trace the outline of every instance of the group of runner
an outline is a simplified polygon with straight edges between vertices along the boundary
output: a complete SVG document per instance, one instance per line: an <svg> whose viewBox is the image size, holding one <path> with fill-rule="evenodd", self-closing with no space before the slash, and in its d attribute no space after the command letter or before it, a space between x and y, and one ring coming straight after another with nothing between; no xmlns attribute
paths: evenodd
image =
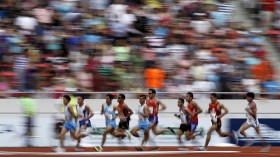
<svg viewBox="0 0 280 157"><path fill-rule="evenodd" d="M160 130L157 129L157 125L159 121L158 117L158 113L166 109L166 106L163 102L156 98L156 89L149 89L148 96L144 95L139 95L139 105L136 111L138 116L138 124L132 128L128 133L130 117L133 113L132 109L125 103L125 94L119 94L117 98L118 105L113 105L112 102L114 97L111 93L106 95L106 102L101 107L101 114L103 114L105 118L106 130L103 132L101 146L94 147L98 152L103 150L107 135L109 134L120 139L127 138L131 139L130 134L136 137L140 137L138 130L143 130L144 134L141 144L136 150L144 150L143 146L146 144L149 139L149 134L151 130L155 136L171 132L172 134L177 135L178 142L182 144L182 136L184 133L186 140L195 141L196 136L203 135L203 130L196 131L198 124L198 114L203 112L197 103L193 99L193 93L189 92L187 93L185 98L178 98L178 112L173 115L180 119L181 123L177 132L177 133L170 127ZM89 106L84 103L84 96L78 96L77 103L77 114L74 113L74 109L70 104L71 97L68 95L64 95L63 98L65 120L59 136L60 144L54 151L60 152L64 151L64 136L69 131L72 138L77 140L77 148L78 150L81 139L91 133L86 131L87 127L91 127L90 119L93 115L93 113ZM211 93L209 106L205 113L210 114L212 124L207 133L205 144L203 147L197 147L197 150L206 150L210 141L212 132L215 131L222 137L230 137L237 140L237 133L234 131L231 133L221 131L222 121L222 117L226 115L229 111L223 104L218 101L218 95L215 93ZM246 138L248 138L246 146L253 144L252 139L245 134L245 130L252 126L258 135L263 139L263 147L262 151L269 151L269 145L265 143L263 138L261 137L259 127L256 104L254 101L254 93L248 91L247 96L248 104L246 108L247 121L243 123L239 130L240 134ZM76 120L79 124L79 129L76 134ZM117 128L116 118L119 118L119 123ZM188 105L184 105L186 100Z"/></svg>

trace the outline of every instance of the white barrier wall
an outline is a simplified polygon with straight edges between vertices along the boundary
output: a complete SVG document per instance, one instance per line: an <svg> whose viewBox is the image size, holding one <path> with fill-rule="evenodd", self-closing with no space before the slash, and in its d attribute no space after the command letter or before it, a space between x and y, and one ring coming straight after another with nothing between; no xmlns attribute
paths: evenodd
<svg viewBox="0 0 280 157"><path fill-rule="evenodd" d="M263 114L258 115L265 118L280 118L280 115L277 113L280 113L280 100L256 100L258 112ZM245 114L245 107L247 104L247 100L226 100L218 100L222 103L229 109L229 113L228 118L233 117L233 118L237 116L237 119L240 115L238 114ZM44 113L54 113L59 112L59 107L57 103L61 100L51 99L36 99L37 105L37 114ZM1 108L0 113L21 113L20 103L19 99L0 99ZM100 113L101 108L101 104L105 102L105 99L88 99L84 102L91 107L94 112ZM161 99L162 102L167 105L167 109L163 113L177 112L178 110L177 103L177 99ZM124 101L131 107L134 112L139 104L138 99L128 99ZM204 99L199 100L195 100L203 110L203 111L207 110L210 100ZM113 104L117 104L117 102L114 98ZM167 114L162 114L163 116ZM61 102L62 104L62 99Z"/></svg>
<svg viewBox="0 0 280 157"><path fill-rule="evenodd" d="M20 105L20 101L17 99L1 99L0 102L1 106L0 113L0 147L19 147L24 146L24 120ZM34 146L39 146L43 147L54 146L58 145L58 140L54 138L55 134L53 130L56 113L60 112L58 105L58 101L53 99L37 99L37 114L35 117L35 129L33 137L33 142ZM167 109L161 113L159 113L159 128L171 127L178 128L181 121L172 115L178 110L176 99L164 99L161 101L167 105ZM220 100L231 112L223 118L222 130L229 131L229 118L245 118L245 111L244 109L247 103L246 100ZM280 117L279 110L280 112L280 100L256 100L257 105L260 118L270 118L279 119ZM93 109L96 114L91 120L94 128L103 130L105 126L104 117L100 114L101 104L105 102L105 99L91 99L84 101ZM176 136L168 134L170 135L160 135L156 137L152 136L148 145L170 146L174 146L178 145ZM134 138L130 141L126 139L121 143L116 139L109 136L107 139L106 145L114 146L121 145L138 146L141 139ZM97 135L91 135L82 140L81 146L93 146L100 145L101 139L101 134ZM198 129L204 129L206 132L211 125L209 115L203 114L199 114L199 122ZM228 138L221 138L215 133L214 133L211 140L210 145L220 146L231 145ZM126 103L135 111L139 103L137 99L127 99ZM196 100L199 105L205 111L209 105L209 100ZM70 146L75 146L75 142L68 135L65 141L65 145ZM133 115L130 124L130 128L137 124L137 115ZM197 138L199 145L204 145L206 136ZM193 145L193 142L185 142L185 145ZM117 104L116 99L112 103Z"/></svg>

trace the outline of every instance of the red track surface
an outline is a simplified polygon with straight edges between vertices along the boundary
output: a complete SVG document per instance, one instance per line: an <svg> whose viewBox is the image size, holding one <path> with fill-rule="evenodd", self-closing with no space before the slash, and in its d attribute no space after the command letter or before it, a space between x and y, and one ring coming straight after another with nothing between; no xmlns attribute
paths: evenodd
<svg viewBox="0 0 280 157"><path fill-rule="evenodd" d="M97 157L102 156L107 156L136 157L155 157L153 156L162 157L174 157L172 156L181 157L267 157L269 156L280 157L280 147L271 147L270 151L266 153L261 153L260 151L261 147L251 147L247 148L233 147L210 147L207 152L192 151L194 148L189 147L189 151L182 152L185 154L175 154L177 153L172 154L168 153L169 154L163 154L164 152L169 151L178 151L178 147L161 147L156 151L160 154L153 154L147 155L137 151L131 147L122 148L114 147L105 147L103 152L115 152L122 153L118 155L114 154L108 155L100 153L100 155L92 148L84 148L84 152L96 152L91 155L86 156L93 156ZM55 156L68 157L80 157L84 155L74 154L76 153L73 148L66 148L66 152L70 154L54 154L52 148L0 148L0 156L19 157L25 156L40 157L51 157ZM1 152L18 152L17 154L1 154ZM241 151L239 152L231 152L233 153L225 152L210 152L213 151ZM128 152L138 152L137 154L133 155L128 155ZM150 148L145 148L146 150L145 152L150 151L148 152L154 151ZM28 153L29 154L19 153L19 152L36 152L32 154ZM41 153L50 153L45 155ZM72 152L73 154L69 153Z"/></svg>

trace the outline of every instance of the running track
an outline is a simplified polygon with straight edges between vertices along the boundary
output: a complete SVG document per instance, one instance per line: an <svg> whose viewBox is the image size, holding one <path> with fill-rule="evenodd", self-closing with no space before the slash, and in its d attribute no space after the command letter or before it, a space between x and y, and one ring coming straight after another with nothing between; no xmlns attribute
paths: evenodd
<svg viewBox="0 0 280 157"><path fill-rule="evenodd" d="M87 156L102 157L106 156L110 157L114 156L129 157L171 157L175 156L176 157L280 157L280 147L271 147L270 152L264 153L258 152L262 147L251 147L247 148L233 147L211 147L206 151L194 151L192 147L188 147L188 152L187 150L179 151L177 147L160 147L160 149L155 151L150 148L145 148L145 151L137 151L132 147L124 147L120 148L116 147L105 147L103 152L97 152L92 148L84 148L84 151L80 152L75 152L73 148L66 148L66 152L62 153L54 153L52 148L40 148L0 148L0 156L19 157L25 156L36 157L58 157L56 156L65 157L78 157Z"/></svg>

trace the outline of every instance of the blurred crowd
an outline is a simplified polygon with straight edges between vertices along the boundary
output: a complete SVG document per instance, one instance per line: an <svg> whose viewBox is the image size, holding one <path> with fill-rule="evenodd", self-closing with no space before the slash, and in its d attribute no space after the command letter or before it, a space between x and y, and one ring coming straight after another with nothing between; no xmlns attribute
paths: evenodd
<svg viewBox="0 0 280 157"><path fill-rule="evenodd" d="M262 33L245 28L238 20L233 18L237 7L227 0L82 0L0 0L0 92L7 91L17 91L32 92L36 91L49 92L59 92L66 91L70 92L127 91L144 91L148 88L154 88L162 92L242 92L246 91L261 92L279 92L279 85L275 78L275 70L267 57L267 52L264 48L264 40ZM6 97L11 95L1 93L0 97Z"/></svg>
<svg viewBox="0 0 280 157"><path fill-rule="evenodd" d="M278 51L280 47L280 1L278 0L243 0L242 3L241 3L246 10L249 15L249 16L254 22L255 26L256 26L263 29L264 30L264 34L268 36L272 40L270 40L277 49Z"/></svg>

